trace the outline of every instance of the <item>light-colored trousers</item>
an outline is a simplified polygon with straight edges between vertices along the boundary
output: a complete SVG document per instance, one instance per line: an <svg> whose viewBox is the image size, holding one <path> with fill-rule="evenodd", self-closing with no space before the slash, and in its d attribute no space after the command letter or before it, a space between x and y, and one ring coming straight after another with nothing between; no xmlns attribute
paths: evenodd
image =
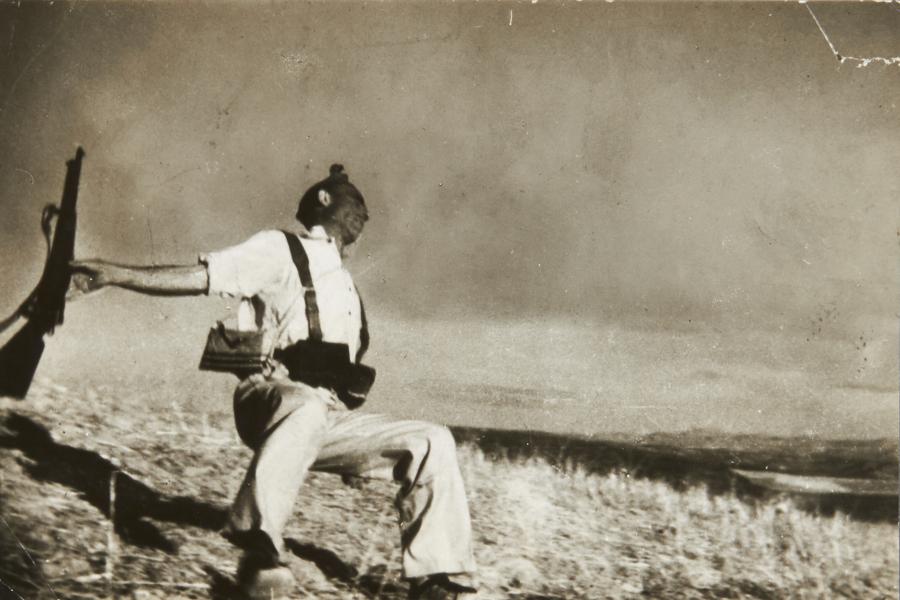
<svg viewBox="0 0 900 600"><path fill-rule="evenodd" d="M226 530L233 534L260 530L266 533L278 552L283 552L283 531L307 472L312 470L364 477L390 478L400 483L395 505L399 509L403 573L405 577L417 577L435 573L473 573L475 569L472 547L470 518L462 479L457 462L455 441L446 427L421 421L397 420L388 416L348 410L330 391L285 379L267 379L259 374L240 381L234 396L235 420L240 437L256 453L231 509Z"/></svg>

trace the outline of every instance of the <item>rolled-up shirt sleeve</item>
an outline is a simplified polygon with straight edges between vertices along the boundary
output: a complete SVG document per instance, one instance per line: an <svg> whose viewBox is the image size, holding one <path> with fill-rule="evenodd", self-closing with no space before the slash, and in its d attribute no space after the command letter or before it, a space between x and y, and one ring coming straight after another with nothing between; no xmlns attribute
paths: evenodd
<svg viewBox="0 0 900 600"><path fill-rule="evenodd" d="M283 234L276 231L262 231L240 244L216 251L199 255L199 262L207 266L209 284L207 294L239 298L249 298L260 293L277 280L281 271L277 257L279 244L285 244Z"/></svg>

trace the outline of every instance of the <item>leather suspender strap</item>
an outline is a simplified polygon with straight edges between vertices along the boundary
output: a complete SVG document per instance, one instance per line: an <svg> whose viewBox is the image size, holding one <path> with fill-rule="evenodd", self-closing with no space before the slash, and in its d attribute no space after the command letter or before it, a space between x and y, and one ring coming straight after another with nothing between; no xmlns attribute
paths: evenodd
<svg viewBox="0 0 900 600"><path fill-rule="evenodd" d="M302 285L304 289L304 296L309 335L309 339L315 341L322 341L323 337L319 316L316 294L309 268L309 259L298 236L287 231L283 231L287 242Z"/></svg>
<svg viewBox="0 0 900 600"><path fill-rule="evenodd" d="M287 231L283 231L286 239L304 291L304 297L306 308L306 315L309 328L309 339L315 341L322 341L323 337L320 320L316 294L309 268L309 259L298 236ZM360 345L355 358L355 363L360 363L370 344L370 337L364 305L357 287L356 289L360 305L361 326L360 331Z"/></svg>

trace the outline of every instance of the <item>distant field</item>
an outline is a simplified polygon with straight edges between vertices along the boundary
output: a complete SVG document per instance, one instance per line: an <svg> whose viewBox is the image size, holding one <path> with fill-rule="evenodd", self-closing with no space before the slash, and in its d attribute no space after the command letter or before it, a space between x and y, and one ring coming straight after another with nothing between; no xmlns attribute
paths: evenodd
<svg viewBox="0 0 900 600"><path fill-rule="evenodd" d="M387 307L371 307L372 347L365 360L379 369L369 404L372 410L466 426L548 431L606 438L617 433L635 438L661 432L678 433L699 429L727 433L827 439L897 438L900 410L898 406L896 318L858 319L812 332L797 328L780 330L774 321L764 330L740 319L741 327L718 328L715 323L626 323L562 319L477 319L413 320L384 313ZM133 389L146 407L166 407L172 397L200 412L230 414L233 378L196 370L209 326L225 312L212 301L159 299L112 290L107 295L68 306L65 326L49 342L38 374L71 387Z"/></svg>
<svg viewBox="0 0 900 600"><path fill-rule="evenodd" d="M828 516L815 512L815 506L729 487L716 458L730 452L699 436L681 454L672 452L671 438L655 437L635 446L543 435L459 429L460 459L470 498L484 598L554 599L573 598L897 598L899 577L896 522L854 519L840 510ZM148 410L123 389L71 390L45 382L37 384L27 402L0 400L0 516L0 580L22 598L232 598L236 554L215 532L250 457L236 440L228 414L194 413L172 398L164 409ZM404 588L398 572L399 545L391 501L393 485L370 481L361 492L344 486L335 476L312 475L297 504L297 515L288 532L300 561L298 598L403 598ZM877 443L847 446L843 456L833 454L840 446L802 448L812 470L821 470L831 461L845 470L868 469L867 476L887 476L891 470L891 447ZM731 450L744 467L772 452L747 438ZM115 535L110 525L110 480L116 470ZM782 456L797 466L802 456Z"/></svg>

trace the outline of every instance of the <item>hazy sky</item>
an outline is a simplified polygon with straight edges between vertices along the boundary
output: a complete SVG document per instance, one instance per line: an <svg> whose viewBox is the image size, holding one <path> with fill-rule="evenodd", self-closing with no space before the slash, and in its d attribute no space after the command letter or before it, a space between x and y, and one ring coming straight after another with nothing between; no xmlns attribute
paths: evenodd
<svg viewBox="0 0 900 600"><path fill-rule="evenodd" d="M753 311L753 319L817 310L822 303L852 304L860 311L886 311L896 301L898 158L898 67L838 65L804 5L724 5L525 4L196 6L61 4L2 8L2 169L3 235L3 279L24 286L41 254L36 225L39 206L59 197L66 159L77 142L86 146L78 253L160 263L191 260L197 252L237 242L261 227L289 224L299 194L335 161L343 162L374 210L364 249L376 264L360 278L369 294L400 309L426 313L434 310L572 312L591 317L639 309ZM900 54L900 12L890 5L814 7L844 54ZM361 256L356 270L371 268Z"/></svg>
<svg viewBox="0 0 900 600"><path fill-rule="evenodd" d="M191 263L199 252L236 243L262 228L289 226L301 191L340 160L367 198L373 215L353 268L374 314L434 319L464 314L489 319L553 318L609 322L648 319L663 328L701 322L728 329L807 331L820 318L837 338L897 321L900 73L897 66L838 64L805 5L785 3L728 4L528 3L185 5L59 2L0 6L0 148L0 200L3 210L0 308L11 309L37 278L43 250L38 225L40 207L60 197L65 162L79 143L85 147L77 254L142 263ZM812 4L839 52L855 56L900 56L900 10L891 4ZM193 305L174 303L172 313L187 321Z"/></svg>

